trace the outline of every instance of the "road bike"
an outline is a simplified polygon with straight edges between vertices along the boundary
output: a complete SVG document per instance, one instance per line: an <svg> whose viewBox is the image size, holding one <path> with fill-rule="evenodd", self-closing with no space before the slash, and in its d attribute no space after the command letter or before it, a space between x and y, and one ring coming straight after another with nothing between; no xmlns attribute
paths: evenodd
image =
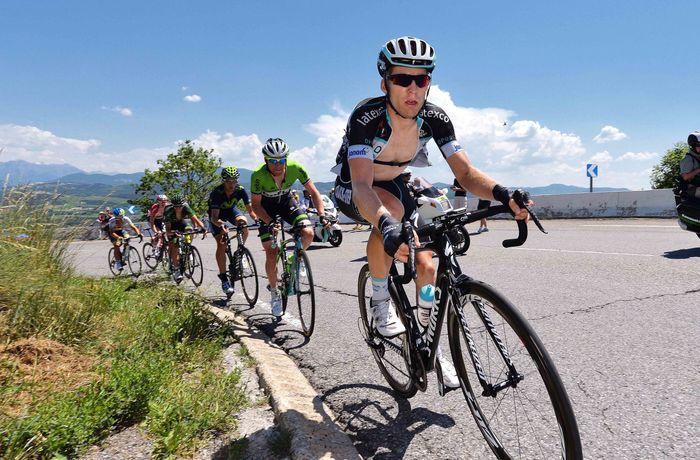
<svg viewBox="0 0 700 460"><path fill-rule="evenodd" d="M443 396L452 389L445 386L436 356L443 321L446 314L449 345L463 395L480 431L497 458L582 459L582 450L576 419L564 386L553 362L543 344L525 318L504 296L491 286L462 273L452 247L451 229L497 214L511 212L505 204L469 213L464 208L438 217L416 231L424 246L416 248L411 223L404 223L404 237L409 245L409 259L402 276L393 264L388 284L392 301L407 331L393 338L382 337L375 328L370 308L372 290L368 264L361 269L358 281L361 332L384 378L397 393L407 398L427 389L427 373L435 367L439 394ZM438 255L435 301L431 310L428 327L424 331L414 316L414 308L403 287L415 279L415 250L430 250ZM527 240L527 223L518 219L518 238L503 241L503 247L520 246ZM513 196L521 208L526 208L540 230L545 232L535 214L524 204L530 202L526 194L516 191Z"/></svg>
<svg viewBox="0 0 700 460"><path fill-rule="evenodd" d="M143 258L146 264L151 270L155 270L159 263L164 263L164 258L168 258L168 247L165 241L165 227L163 223L161 226L161 233L153 237L150 241L143 244L142 249Z"/></svg>
<svg viewBox="0 0 700 460"><path fill-rule="evenodd" d="M124 236L120 238L121 242L120 246L122 269L117 268L117 261L115 257L115 249L113 245L109 250L108 255L108 262L110 270L115 277L122 273L123 266L127 266L132 276L136 277L140 276L142 268L141 258L137 249L133 246L131 246L130 241L133 237L124 231ZM139 236L140 240L142 241L143 237Z"/></svg>
<svg viewBox="0 0 700 460"><path fill-rule="evenodd" d="M304 337L310 337L313 333L315 322L315 296L312 271L307 254L302 245L301 229L315 224L297 224L289 228L292 238L285 238L285 229L281 217L277 216L272 223L280 229L273 236L272 247L277 249L276 261L277 271L277 288L280 292L283 308L283 315L286 311L289 297L296 296L302 330Z"/></svg>
<svg viewBox="0 0 700 460"><path fill-rule="evenodd" d="M181 274L192 281L195 286L200 286L203 280L203 265L201 257L198 250L192 243L192 235L197 234L203 234L203 239L206 235L205 230L200 229L196 230L174 231L174 235L171 239L176 241L179 258L179 269ZM175 278L175 272L171 257L168 257L168 272L178 285L180 281Z"/></svg>
<svg viewBox="0 0 700 460"><path fill-rule="evenodd" d="M224 233L223 239L226 245L226 252L228 263L228 276L233 287L238 280L243 288L244 296L251 307L257 302L259 291L258 275L256 266L251 253L245 246L243 240L243 228L253 228L257 227L241 223L235 227L236 231L237 248L232 252L231 239L228 233ZM226 296L230 299L230 294Z"/></svg>

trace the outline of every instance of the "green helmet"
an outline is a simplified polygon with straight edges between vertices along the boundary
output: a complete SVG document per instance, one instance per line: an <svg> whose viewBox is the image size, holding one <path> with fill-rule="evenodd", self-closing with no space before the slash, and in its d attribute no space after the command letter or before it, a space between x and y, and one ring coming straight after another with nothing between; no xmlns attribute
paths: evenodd
<svg viewBox="0 0 700 460"><path fill-rule="evenodd" d="M222 180L234 179L234 180L238 181L240 177L240 174L236 167L229 166L224 168L223 168L221 172L221 176Z"/></svg>
<svg viewBox="0 0 700 460"><path fill-rule="evenodd" d="M184 196L178 193L176 193L171 196L170 201L172 205L176 207L183 206L185 202Z"/></svg>

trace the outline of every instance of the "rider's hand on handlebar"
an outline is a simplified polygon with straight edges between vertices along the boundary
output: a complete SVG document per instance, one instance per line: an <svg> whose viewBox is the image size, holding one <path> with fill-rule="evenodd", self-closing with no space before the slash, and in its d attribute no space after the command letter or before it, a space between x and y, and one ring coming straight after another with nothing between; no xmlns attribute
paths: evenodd
<svg viewBox="0 0 700 460"><path fill-rule="evenodd" d="M330 230L331 226L331 223L329 219L324 215L320 215L319 217L319 221L322 226L327 230Z"/></svg>

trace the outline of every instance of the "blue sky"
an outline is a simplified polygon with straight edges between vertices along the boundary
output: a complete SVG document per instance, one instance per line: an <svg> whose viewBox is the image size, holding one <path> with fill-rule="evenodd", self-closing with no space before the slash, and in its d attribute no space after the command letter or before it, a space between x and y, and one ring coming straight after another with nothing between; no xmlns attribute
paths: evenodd
<svg viewBox="0 0 700 460"><path fill-rule="evenodd" d="M132 172L155 166L155 161L174 149L178 140L192 139L222 156L224 163L251 168L260 161L259 148L267 137L284 137L292 147L293 157L308 165L314 180L327 181L349 112L363 98L380 94L375 57L384 41L402 35L420 36L436 47L438 60L429 99L445 108L473 162L505 185L543 185L555 182L586 186L585 163L599 163L600 175L594 185L649 189L649 172L669 147L700 127L697 110L700 88L696 60L700 39L695 2L685 1L489 2L357 1L351 2L175 2L1 1L0 11L0 162L16 159L46 163L71 163L87 171ZM417 171L432 180L451 181L449 170L433 144L431 169Z"/></svg>

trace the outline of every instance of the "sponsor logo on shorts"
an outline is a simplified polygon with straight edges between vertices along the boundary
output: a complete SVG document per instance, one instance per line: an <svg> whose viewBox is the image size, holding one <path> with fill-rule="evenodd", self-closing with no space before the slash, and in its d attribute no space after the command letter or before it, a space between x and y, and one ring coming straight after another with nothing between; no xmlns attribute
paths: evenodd
<svg viewBox="0 0 700 460"><path fill-rule="evenodd" d="M350 205L352 200L352 190L339 185L336 186L335 195L336 199L346 204Z"/></svg>
<svg viewBox="0 0 700 460"><path fill-rule="evenodd" d="M358 156L365 156L366 154L366 148L362 148L358 149L348 150L348 158L350 158Z"/></svg>

